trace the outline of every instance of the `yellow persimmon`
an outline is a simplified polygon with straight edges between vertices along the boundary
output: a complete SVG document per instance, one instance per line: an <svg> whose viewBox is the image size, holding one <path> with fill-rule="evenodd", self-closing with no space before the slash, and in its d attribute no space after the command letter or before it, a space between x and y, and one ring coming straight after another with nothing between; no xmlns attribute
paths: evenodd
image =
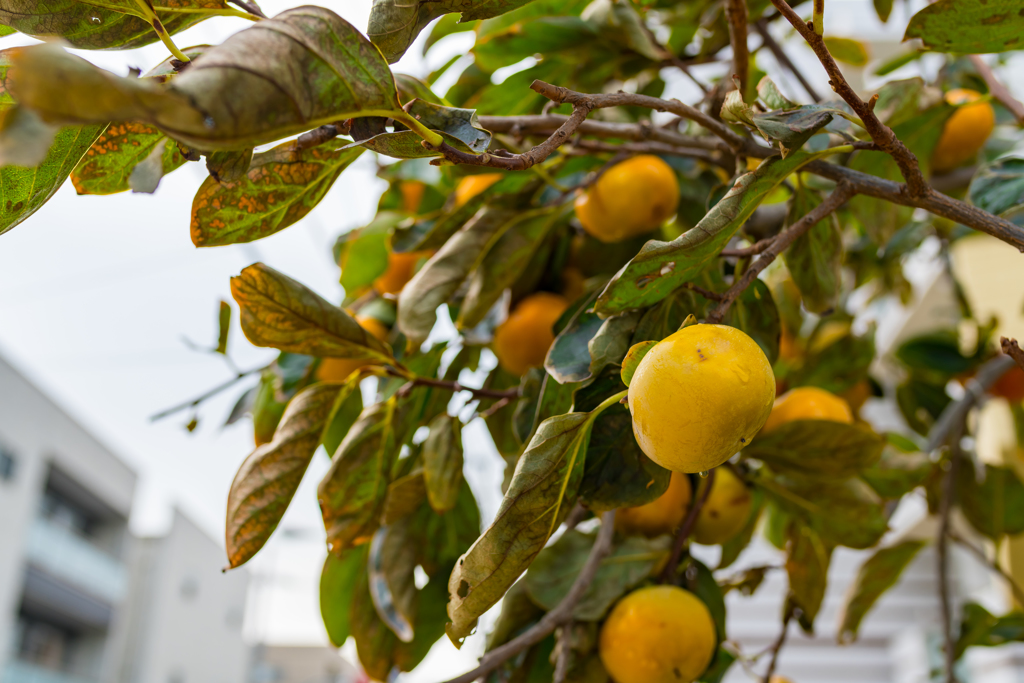
<svg viewBox="0 0 1024 683"><path fill-rule="evenodd" d="M697 517L693 531L693 538L697 543L705 545L715 545L724 543L732 538L742 530L750 514L753 499L750 491L742 481L727 467L715 468L715 473L708 496ZM698 489L699 496L708 482L703 480Z"/></svg>
<svg viewBox="0 0 1024 683"><path fill-rule="evenodd" d="M825 390L815 387L801 387L790 390L776 399L774 406L768 419L765 423L762 431L766 434L783 424L797 420L823 420L840 422L848 424L853 423L853 415L847 402L841 398Z"/></svg>
<svg viewBox="0 0 1024 683"><path fill-rule="evenodd" d="M693 594L681 588L665 585L645 587L630 593L616 604L602 627L599 637L599 656L607 671L617 683L690 683L703 673L710 663L717 645L716 629L711 613L702 601Z"/></svg>
<svg viewBox="0 0 1024 683"><path fill-rule="evenodd" d="M464 206L470 199L484 191L497 182L502 179L503 175L499 173L490 173L469 176L462 178L456 187L454 194L456 207Z"/></svg>
<svg viewBox="0 0 1024 683"><path fill-rule="evenodd" d="M639 155L617 164L604 172L592 186L578 196L575 202L576 215L585 231L600 241L608 243L620 241L655 230L676 212L680 195L677 177L671 167L659 157L651 155Z"/></svg>
<svg viewBox="0 0 1024 683"><path fill-rule="evenodd" d="M951 170L975 158L993 131L995 124L995 113L989 102L979 101L982 97L980 93L967 89L954 89L945 94L946 101L953 105L960 105L946 121L940 138L934 149L931 160L932 169L939 172Z"/></svg>
<svg viewBox="0 0 1024 683"><path fill-rule="evenodd" d="M685 474L674 472L671 476L669 487L659 498L645 505L619 509L616 514L615 523L616 529L627 534L637 533L650 537L673 532L683 521L691 501L692 491L689 479Z"/></svg>
<svg viewBox="0 0 1024 683"><path fill-rule="evenodd" d="M399 186L399 191L402 198L402 204L403 210L409 213L416 213L418 210L425 192L426 186L422 181L402 181Z"/></svg>
<svg viewBox="0 0 1024 683"><path fill-rule="evenodd" d="M388 252L388 265L386 271L374 281L373 288L380 294L397 295L412 278L415 273L417 263L422 259L430 258L431 252L410 252L402 253Z"/></svg>
<svg viewBox="0 0 1024 683"><path fill-rule="evenodd" d="M639 363L628 388L628 404L632 415L634 435L647 456L667 469L679 472L702 472L716 467L740 450L756 435L770 414L775 395L775 378L767 358L756 342L739 329L723 325L697 324L681 329L654 346Z"/></svg>
<svg viewBox="0 0 1024 683"><path fill-rule="evenodd" d="M338 358L322 358L314 376L321 382L343 382L356 370L370 364L365 360ZM357 316L356 320L363 328L379 340L385 341L389 333L388 327L375 318L367 316Z"/></svg>
<svg viewBox="0 0 1024 683"><path fill-rule="evenodd" d="M521 375L531 368L543 366L547 352L554 340L553 326L570 303L563 296L548 292L537 292L523 299L511 312L507 319L496 329L493 342L493 349L501 366L512 374Z"/></svg>

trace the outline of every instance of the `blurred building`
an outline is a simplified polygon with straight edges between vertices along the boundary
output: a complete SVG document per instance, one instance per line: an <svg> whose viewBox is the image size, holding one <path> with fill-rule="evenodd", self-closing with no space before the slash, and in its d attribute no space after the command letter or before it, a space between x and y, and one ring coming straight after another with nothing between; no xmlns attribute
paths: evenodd
<svg viewBox="0 0 1024 683"><path fill-rule="evenodd" d="M224 560L222 547L177 511L169 534L160 538L134 538L127 527L137 475L123 462L0 357L0 648L0 683L234 683L246 679L250 653L241 636L248 579L245 571L220 574Z"/></svg>
<svg viewBox="0 0 1024 683"><path fill-rule="evenodd" d="M358 670L340 656L336 649L322 646L271 646L261 645L254 648L253 664L250 675L250 683L356 683L361 680Z"/></svg>

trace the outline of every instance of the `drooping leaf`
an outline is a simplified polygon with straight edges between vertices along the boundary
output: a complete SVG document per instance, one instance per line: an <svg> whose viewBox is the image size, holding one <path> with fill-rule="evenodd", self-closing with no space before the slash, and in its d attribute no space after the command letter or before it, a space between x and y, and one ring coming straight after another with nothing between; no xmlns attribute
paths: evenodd
<svg viewBox="0 0 1024 683"><path fill-rule="evenodd" d="M383 362L393 361L389 347L364 329L344 310L328 302L305 286L261 263L244 268L241 274L230 279L232 294L241 311L240 318L242 328L248 340L256 346L277 348L293 353L325 357L360 359Z"/></svg>
<svg viewBox="0 0 1024 683"><path fill-rule="evenodd" d="M650 539L631 535L618 543L603 562L594 579L572 611L573 618L582 621L600 621L615 602L632 588L649 577L668 555L672 540L666 536ZM565 533L553 544L541 552L531 566L524 579L526 591L535 604L549 611L557 606L565 597L586 562L594 542L594 535L573 530Z"/></svg>
<svg viewBox="0 0 1024 683"><path fill-rule="evenodd" d="M958 478L961 508L965 516L974 528L991 539L998 540L1005 534L1015 535L1024 531L1024 485L1012 468L984 465L983 479L979 481L972 468L963 468L969 471L962 472Z"/></svg>
<svg viewBox="0 0 1024 683"><path fill-rule="evenodd" d="M514 284L544 240L569 217L569 207L567 203L561 207L542 208L522 213L501 230L501 234L488 245L482 259L468 280L467 293L460 307L457 325L463 329L471 328L480 323L505 290Z"/></svg>
<svg viewBox="0 0 1024 683"><path fill-rule="evenodd" d="M451 621L446 630L453 643L460 644L471 631L478 617L493 606L531 563L572 508L583 473L591 420L588 413L571 413L551 418L542 423L518 463L510 485L493 523L459 561L449 581L448 615Z"/></svg>
<svg viewBox="0 0 1024 683"><path fill-rule="evenodd" d="M802 302L808 311L821 314L836 308L841 287L841 271L843 256L842 232L831 216L818 222L794 241L784 254L785 263L794 281L801 293ZM793 196L786 219L787 224L791 225L820 204L820 198L814 193L801 187Z"/></svg>
<svg viewBox="0 0 1024 683"><path fill-rule="evenodd" d="M884 23L886 23L892 11L894 0L873 0L874 7L879 18Z"/></svg>
<svg viewBox="0 0 1024 683"><path fill-rule="evenodd" d="M587 451L584 473L579 492L581 501L596 514L616 508L642 505L654 501L668 489L671 473L650 459L637 444L632 429L632 419L626 406L613 406L603 412L595 421Z"/></svg>
<svg viewBox="0 0 1024 683"><path fill-rule="evenodd" d="M360 574L365 573L366 561L366 548L356 548L339 554L328 553L321 575L319 590L319 600L322 619L331 644L340 648L351 634L350 607Z"/></svg>
<svg viewBox="0 0 1024 683"><path fill-rule="evenodd" d="M1015 0L939 0L915 14L911 19L903 39L920 38L927 48L938 51L977 54L1001 52L1020 49L1020 37L1024 29L1024 15L1020 15L1021 5Z"/></svg>
<svg viewBox="0 0 1024 683"><path fill-rule="evenodd" d="M243 463L233 481L229 492L226 531L226 547L230 568L238 567L253 557L265 544L283 516L321 440L321 435L339 392L339 385L317 384L298 393L288 404L271 442L257 448Z"/></svg>
<svg viewBox="0 0 1024 683"><path fill-rule="evenodd" d="M827 586L828 572L833 547L825 542L815 533L802 525L794 524L789 527L787 546L786 569L789 579L789 589L793 600L801 609L800 623L809 634L814 632L813 625L824 598Z"/></svg>
<svg viewBox="0 0 1024 683"><path fill-rule="evenodd" d="M598 298L595 308L598 313L605 316L652 305L662 300L681 285L694 277L721 249L750 216L767 194L791 173L825 153L792 153L785 159L770 159L760 165L756 171L742 175L721 201L717 203L699 224L672 242L650 241L611 281Z"/></svg>
<svg viewBox="0 0 1024 683"><path fill-rule="evenodd" d="M784 158L800 147L821 129L832 122L835 108L818 105L804 105L796 109L762 114L754 114L750 117L751 123L766 139L777 141Z"/></svg>
<svg viewBox="0 0 1024 683"><path fill-rule="evenodd" d="M744 290L729 309L723 319L723 324L739 328L755 341L772 364L778 358L781 329L781 320L770 289L766 283L756 279L753 284ZM684 321L683 327L690 323Z"/></svg>
<svg viewBox="0 0 1024 683"><path fill-rule="evenodd" d="M246 149L343 119L362 116L403 115L393 77L377 49L346 21L327 9L308 6L289 10L229 37L223 44L209 49L167 85L148 79L118 77L50 44L20 49L12 67L17 100L53 122L96 124L127 120L152 124L174 139L201 150Z"/></svg>
<svg viewBox="0 0 1024 683"><path fill-rule="evenodd" d="M820 537L826 543L860 549L874 546L887 530L887 521L881 501L866 484L857 478L838 482L825 479L779 476L770 479L765 477L758 480L772 501L779 509L800 520Z"/></svg>
<svg viewBox="0 0 1024 683"><path fill-rule="evenodd" d="M922 541L905 541L896 545L880 549L862 565L854 581L849 587L844 604L840 609L839 626L837 638L840 643L848 643L856 640L861 622L883 593L896 584L904 570L924 546Z"/></svg>
<svg viewBox="0 0 1024 683"><path fill-rule="evenodd" d="M865 66L868 62L870 58L866 45L860 41L853 39L834 36L828 36L823 39L830 52L837 61L859 67Z"/></svg>
<svg viewBox="0 0 1024 683"><path fill-rule="evenodd" d="M742 451L743 457L759 459L777 471L812 476L824 476L840 479L848 478L877 463L885 445L885 439L866 427L824 420L796 420L779 426L766 434L760 434Z"/></svg>
<svg viewBox="0 0 1024 683"><path fill-rule="evenodd" d="M446 415L440 415L431 422L429 434L423 448L424 475L427 495L431 506L439 514L454 508L462 481L463 453L461 436L462 424L458 417L450 417Z"/></svg>
<svg viewBox="0 0 1024 683"><path fill-rule="evenodd" d="M791 110L801 106L785 97L771 78L765 75L758 83L757 88L758 96L765 104L769 111L778 110Z"/></svg>
<svg viewBox="0 0 1024 683"><path fill-rule="evenodd" d="M968 194L971 202L976 206L995 215L1016 214L1024 204L1024 158L1010 157L1000 159L978 171L971 182Z"/></svg>
<svg viewBox="0 0 1024 683"><path fill-rule="evenodd" d="M529 0L407 0L374 0L369 19L367 34L384 55L389 63L394 63L402 56L422 29L435 19L448 13L461 12L461 23L497 16L526 4Z"/></svg>
<svg viewBox="0 0 1024 683"><path fill-rule="evenodd" d="M388 485L382 516L383 524L390 525L395 523L419 509L427 495L424 473L422 468L417 468L413 472L395 479Z"/></svg>
<svg viewBox="0 0 1024 683"><path fill-rule="evenodd" d="M385 500L392 466L396 457L394 425L400 421L396 416L396 400L392 399L368 406L349 431L333 458L331 467L318 486L318 498L327 534L327 542L333 553L368 542L378 527Z"/></svg>
<svg viewBox="0 0 1024 683"><path fill-rule="evenodd" d="M222 300L219 302L218 315L218 338L216 346L213 351L222 355L227 355L228 341L232 316L232 308L228 302Z"/></svg>
<svg viewBox="0 0 1024 683"><path fill-rule="evenodd" d="M399 300L397 325L413 344L418 344L425 340L436 320L436 310L441 304L449 302L454 293L481 261L485 248L504 228L515 214L506 209L488 207L476 215L443 245L414 276L399 295Z"/></svg>
<svg viewBox="0 0 1024 683"><path fill-rule="evenodd" d="M961 607L962 613L959 633L954 650L955 656L958 660L970 646L994 647L1024 640L1024 614L1018 611L1014 611L999 617L992 614L982 606L973 602L968 602Z"/></svg>
<svg viewBox="0 0 1024 683"><path fill-rule="evenodd" d="M917 451L903 452L891 446L885 446L879 461L873 466L865 469L859 474L881 497L894 499L899 498L925 482L933 466L926 454Z"/></svg>
<svg viewBox="0 0 1024 683"><path fill-rule="evenodd" d="M253 148L238 150L224 150L213 152L207 155L206 166L211 178L221 183L235 182L245 176L253 159Z"/></svg>
<svg viewBox="0 0 1024 683"><path fill-rule="evenodd" d="M707 607L715 623L716 631L719 642L725 641L727 637L726 630L726 607L724 599L724 595L711 570L697 559L691 556L685 563L680 565L682 571L681 576L676 578L676 583L696 595Z"/></svg>
<svg viewBox="0 0 1024 683"><path fill-rule="evenodd" d="M308 214L323 198L342 172L363 152L359 148L343 151L333 151L326 146L298 150L289 142L254 156L244 176L234 181L218 181L212 176L205 180L193 200L191 216L191 237L196 247L218 246L256 240L272 235L295 223Z"/></svg>
<svg viewBox="0 0 1024 683"><path fill-rule="evenodd" d="M461 151L474 154L481 154L487 150L491 141L491 133L480 126L475 110L451 107L415 98L405 106L406 111L423 125L442 134L448 144ZM424 147L418 134L409 130L381 133L354 143L388 156L405 159L441 156L441 152Z"/></svg>
<svg viewBox="0 0 1024 683"><path fill-rule="evenodd" d="M332 457L351 427L357 420L363 409L362 395L359 389L359 375L353 375L342 387L330 414L327 419L322 438L322 442L328 455Z"/></svg>
<svg viewBox="0 0 1024 683"><path fill-rule="evenodd" d="M71 179L78 194L88 194L107 195L130 190L129 178L133 170L166 138L161 132L148 125L133 123L114 123L109 126L89 149L71 175ZM167 174L184 164L186 160L175 145L169 144L163 149L162 164L162 174Z"/></svg>

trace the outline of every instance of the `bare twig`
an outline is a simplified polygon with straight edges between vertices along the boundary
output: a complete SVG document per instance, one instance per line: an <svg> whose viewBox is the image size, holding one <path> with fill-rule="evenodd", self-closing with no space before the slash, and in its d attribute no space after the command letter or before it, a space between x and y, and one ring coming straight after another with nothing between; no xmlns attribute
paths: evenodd
<svg viewBox="0 0 1024 683"><path fill-rule="evenodd" d="M755 29L761 37L765 45L780 64L791 72L814 102L820 102L821 98L813 88L802 73L789 58L782 48L770 33L766 19L763 18L754 23Z"/></svg>
<svg viewBox="0 0 1024 683"><path fill-rule="evenodd" d="M772 238L767 238L758 241L749 247L730 249L725 249L720 252L720 256L727 257L747 257L760 254L770 247L774 239Z"/></svg>
<svg viewBox="0 0 1024 683"><path fill-rule="evenodd" d="M961 452L958 444L963 427L963 421L959 421L951 441L949 466L943 481L939 515L940 522L936 541L937 547L938 588L941 606L942 626L944 645L946 683L957 683L954 669L955 661L955 646L952 628L952 608L949 594L948 559L948 537L951 511L953 500L955 484L961 458Z"/></svg>
<svg viewBox="0 0 1024 683"><path fill-rule="evenodd" d="M747 26L749 19L746 0L727 0L725 9L728 22L730 41L733 53L733 76L738 83L740 94L745 100L748 85L749 63L750 58L747 40Z"/></svg>
<svg viewBox="0 0 1024 683"><path fill-rule="evenodd" d="M699 286L691 282L687 282L682 286L685 288L695 292L704 298L711 301L721 301L723 295Z"/></svg>
<svg viewBox="0 0 1024 683"><path fill-rule="evenodd" d="M970 55L969 59L984 80L994 98L998 101L1016 118L1018 125L1024 126L1024 104L1017 100L1005 85L997 78L989 65L978 55Z"/></svg>
<svg viewBox="0 0 1024 683"><path fill-rule="evenodd" d="M599 141L582 140L574 143L574 148L591 152L604 152L625 153L624 156L631 156L641 154L659 154L681 156L698 159L731 171L735 165L726 161L720 154L702 149L693 149L673 146L658 142L642 142L613 144Z"/></svg>
<svg viewBox="0 0 1024 683"><path fill-rule="evenodd" d="M471 671L448 681L445 683L471 683L495 670L504 662L541 641L559 626L568 622L576 605L592 582L603 560L610 553L614 529L615 510L603 514L601 520L601 528L587 560L565 598L552 610L547 613L533 626L519 636L484 655L479 666Z"/></svg>
<svg viewBox="0 0 1024 683"><path fill-rule="evenodd" d="M636 142L655 141L672 145L729 152L730 148L719 139L705 136L684 135L673 130L653 125L649 122L631 123L597 121L589 119L580 124L576 132L582 135L601 138L611 138ZM479 116L479 122L482 127L494 133L508 133L515 129L524 134L540 134L549 135L565 123L568 117L557 114L542 115L500 116Z"/></svg>
<svg viewBox="0 0 1024 683"><path fill-rule="evenodd" d="M848 104L860 118L872 140L895 160L907 184L907 190L910 195L916 197L925 195L929 189L920 169L917 158L875 114L872 106L862 100L848 83L826 46L823 37L804 21L785 0L771 0L772 3L802 36L814 52L830 77L830 84L835 92Z"/></svg>
<svg viewBox="0 0 1024 683"><path fill-rule="evenodd" d="M801 235L838 208L856 193L848 184L840 183L825 200L795 223L781 232L771 240L771 244L761 252L760 256L724 294L718 306L707 316L707 322L720 323L731 305L758 276L772 262Z"/></svg>
<svg viewBox="0 0 1024 683"><path fill-rule="evenodd" d="M168 416L186 409L195 407L204 401L231 387L241 380L250 375L263 370L265 366L260 367L238 372L236 376L219 385L205 392L194 399L187 401L164 410L150 417L150 421L156 421Z"/></svg>
<svg viewBox="0 0 1024 683"><path fill-rule="evenodd" d="M335 122L337 123L324 125L298 136L292 146L293 149L306 149L318 146L340 135L347 135L351 127L344 122Z"/></svg>
<svg viewBox="0 0 1024 683"><path fill-rule="evenodd" d="M981 548L976 546L957 534L956 532L951 529L946 532L949 538L969 551L979 559L989 569L1000 576L1006 583L1013 594L1015 599L1019 605L1024 606L1024 592L1011 575L1007 574L997 563L989 559Z"/></svg>
<svg viewBox="0 0 1024 683"><path fill-rule="evenodd" d="M568 673L569 663L571 656L571 648L569 644L573 622L570 620L560 627L561 636L559 644L559 650L554 669L552 683L564 683Z"/></svg>
<svg viewBox="0 0 1024 683"><path fill-rule="evenodd" d="M1012 338L1001 337L1001 348L1003 353L1011 357L1021 369L1024 369L1024 351L1020 348L1017 340Z"/></svg>
<svg viewBox="0 0 1024 683"><path fill-rule="evenodd" d="M510 403L513 397L507 396L498 400L490 407L474 416L485 420L492 416Z"/></svg>
<svg viewBox="0 0 1024 683"><path fill-rule="evenodd" d="M791 601L787 599L787 606L783 617L781 630L777 639L770 650L771 654L768 667L763 678L763 683L770 683L772 677L776 669L779 656L787 638L789 625L793 617L794 607Z"/></svg>
<svg viewBox="0 0 1024 683"><path fill-rule="evenodd" d="M664 568L660 579L663 584L672 581L687 541L692 532L700 513L710 494L711 489L714 482L715 470L711 469L708 473L707 477L704 481L703 489L700 496L695 499L676 535L670 557Z"/></svg>
<svg viewBox="0 0 1024 683"><path fill-rule="evenodd" d="M982 365L974 377L967 381L964 396L946 407L930 430L925 452L932 453L942 446L953 432L962 426L970 409L983 397L988 389L1016 363L1010 356L1002 355L988 361Z"/></svg>
<svg viewBox="0 0 1024 683"><path fill-rule="evenodd" d="M388 375L409 380L409 386L427 386L445 389L454 392L468 391L476 398L507 399L519 398L520 392L519 386L506 390L497 390L485 388L476 388L463 385L456 381L417 376L410 377L398 369L388 366L384 369Z"/></svg>

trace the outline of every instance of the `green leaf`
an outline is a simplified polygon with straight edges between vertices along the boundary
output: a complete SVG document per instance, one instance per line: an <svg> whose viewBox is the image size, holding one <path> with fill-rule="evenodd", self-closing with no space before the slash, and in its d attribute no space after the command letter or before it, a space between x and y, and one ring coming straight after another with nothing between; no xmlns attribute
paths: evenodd
<svg viewBox="0 0 1024 683"><path fill-rule="evenodd" d="M582 476L591 423L589 413L571 413L547 419L542 423L519 461L507 492L492 524L459 561L449 581L450 600L447 611L451 621L446 630L452 642L458 645L471 632L478 617L493 606L531 563L569 512L575 499Z"/></svg>
<svg viewBox="0 0 1024 683"><path fill-rule="evenodd" d="M243 463L232 482L228 498L226 532L226 547L230 568L238 567L253 557L265 544L285 513L321 440L321 435L339 392L339 385L317 384L298 393L288 404L271 441L256 449Z"/></svg>
<svg viewBox="0 0 1024 683"><path fill-rule="evenodd" d="M885 439L866 427L838 422L808 419L794 421L783 424L766 434L759 434L742 453L743 457L759 459L776 471L809 476L824 476L841 479L857 475L864 469L877 463L885 445Z"/></svg>
<svg viewBox="0 0 1024 683"><path fill-rule="evenodd" d="M0 22L20 32L40 38L61 38L73 47L81 49L132 49L156 42L159 38L149 21L134 15L77 0L11 0L0 7ZM213 16L215 12L175 12L164 9L169 4L157 2L152 5L164 28L172 35Z"/></svg>
<svg viewBox="0 0 1024 683"><path fill-rule="evenodd" d="M1016 213L1024 204L1024 158L1015 157L1000 159L978 171L972 179L968 193L969 200L976 206L995 215L1000 215L1010 212Z"/></svg>
<svg viewBox="0 0 1024 683"><path fill-rule="evenodd" d="M360 376L354 375L342 386L335 403L327 420L322 439L323 444L328 455L332 457L351 427L355 423L363 409L362 395L359 389Z"/></svg>
<svg viewBox="0 0 1024 683"><path fill-rule="evenodd" d="M631 346L622 362L621 371L621 381L628 387L635 372L640 363L650 350L659 343L660 340L649 340L640 342Z"/></svg>
<svg viewBox="0 0 1024 683"><path fill-rule="evenodd" d="M790 110L798 108L800 105L790 100L784 96L770 77L764 76L758 83L757 88L758 96L766 104L768 111L779 110Z"/></svg>
<svg viewBox="0 0 1024 683"><path fill-rule="evenodd" d="M821 349L817 349L808 354L800 368L795 370L791 378L791 386L815 386L834 393L843 392L867 377L868 371L875 354L873 331L861 337L847 334Z"/></svg>
<svg viewBox="0 0 1024 683"><path fill-rule="evenodd" d="M413 472L395 479L388 485L382 516L383 525L391 525L418 510L426 499L427 494L425 480L422 468L417 468Z"/></svg>
<svg viewBox="0 0 1024 683"><path fill-rule="evenodd" d="M833 121L833 115L838 111L833 107L818 105L804 105L793 110L752 115L751 122L766 139L778 141L781 154L786 157L801 146L821 129Z"/></svg>
<svg viewBox="0 0 1024 683"><path fill-rule="evenodd" d="M710 569L700 561L691 556L682 567L682 575L675 583L695 594L708 608L715 623L717 636L720 643L727 639L726 628L726 607L722 591Z"/></svg>
<svg viewBox="0 0 1024 683"><path fill-rule="evenodd" d="M883 23L887 22L893 8L894 0L873 0L874 7L879 18Z"/></svg>
<svg viewBox="0 0 1024 683"><path fill-rule="evenodd" d="M319 600L322 619L331 644L341 648L351 633L350 608L360 575L365 572L366 560L366 552L363 547L338 554L328 553L321 575L319 590Z"/></svg>
<svg viewBox="0 0 1024 683"><path fill-rule="evenodd" d="M501 610L491 631L487 634L485 651L490 651L510 640L542 616L545 612L535 604L528 595L525 578L516 582L504 595L501 602Z"/></svg>
<svg viewBox="0 0 1024 683"><path fill-rule="evenodd" d="M833 547L825 542L815 533L802 525L794 524L789 526L787 545L786 569L789 579L789 590L793 600L801 611L800 622L805 631L813 635L813 624L824 599L827 585L828 571Z"/></svg>
<svg viewBox="0 0 1024 683"><path fill-rule="evenodd" d="M148 125L128 122L111 124L91 146L71 175L71 179L78 194L110 195L131 189L129 179L136 167L143 161L161 144L167 142L167 138L158 130ZM184 164L186 160L175 144L166 144L162 151L161 175L166 175Z"/></svg>
<svg viewBox="0 0 1024 683"><path fill-rule="evenodd" d="M764 506L764 495L762 490L755 487L753 491L753 501L750 513L743 529L732 538L722 544L722 551L717 569L723 569L731 565L748 546L758 525Z"/></svg>
<svg viewBox="0 0 1024 683"><path fill-rule="evenodd" d="M460 307L457 325L460 329L470 329L480 323L505 290L514 284L542 244L555 229L564 225L572 208L566 204L561 207L542 208L522 213L505 226L485 248L486 252L467 281L468 290Z"/></svg>
<svg viewBox="0 0 1024 683"><path fill-rule="evenodd" d="M232 315L232 308L228 302L222 300L219 302L218 317L218 340L214 351L219 354L226 356Z"/></svg>
<svg viewBox="0 0 1024 683"><path fill-rule="evenodd" d="M598 298L595 311L604 316L653 305L699 273L717 254L746 221L765 197L785 178L805 164L826 154L792 153L785 159L771 158L762 163L756 171L742 175L721 201L717 203L697 225L672 242L651 241L614 277Z"/></svg>
<svg viewBox="0 0 1024 683"><path fill-rule="evenodd" d="M901 574L925 544L920 541L905 541L893 546L879 549L861 567L853 583L849 587L844 605L840 608L838 642L846 644L856 640L860 625L864 617L882 595L897 583Z"/></svg>
<svg viewBox="0 0 1024 683"><path fill-rule="evenodd" d="M291 141L254 156L245 174L235 181L219 181L211 176L204 181L193 199L191 218L191 237L196 247L219 246L257 240L279 232L302 219L320 202L340 175L363 151L359 148L343 151L332 151L326 145L297 151Z"/></svg>
<svg viewBox="0 0 1024 683"><path fill-rule="evenodd" d="M408 103L415 99L419 99L432 104L448 106L445 100L434 93L430 88L429 84L422 80L411 75L400 73L393 73L402 103Z"/></svg>
<svg viewBox="0 0 1024 683"><path fill-rule="evenodd" d="M868 548L876 544L887 530L886 516L880 500L865 483L857 479L838 481L817 478L780 476L772 478L762 477L757 482L782 511L800 520L827 543L858 549Z"/></svg>
<svg viewBox="0 0 1024 683"><path fill-rule="evenodd" d="M426 339L436 320L436 310L442 303L448 303L461 285L480 263L487 247L515 217L515 213L507 209L487 207L459 229L415 275L399 295L397 326L413 344L420 344Z"/></svg>
<svg viewBox="0 0 1024 683"><path fill-rule="evenodd" d="M341 270L340 282L347 293L356 293L371 285L379 277L387 271L389 260L387 244L389 236L394 227L407 217L402 213L393 211L379 211L370 224L344 234L339 237L334 247L334 257Z"/></svg>
<svg viewBox="0 0 1024 683"><path fill-rule="evenodd" d="M422 29L435 19L451 12L461 12L461 23L498 16L525 4L531 0L374 0L369 19L367 34L384 55L389 63L394 63L402 56Z"/></svg>
<svg viewBox="0 0 1024 683"><path fill-rule="evenodd" d="M865 66L869 60L868 48L860 41L848 38L830 36L826 36L824 41L829 51L837 61L859 67ZM892 0L888 0L891 9L891 4Z"/></svg>
<svg viewBox="0 0 1024 683"><path fill-rule="evenodd" d="M562 384L579 382L591 376L590 367L592 362L589 350L589 343L602 327L602 320L589 309L594 297L593 293L561 318L568 318L549 349L545 361L545 370L557 381Z"/></svg>
<svg viewBox="0 0 1024 683"><path fill-rule="evenodd" d="M210 177L220 183L232 183L244 177L248 171L254 156L252 148L240 150L225 150L213 152L207 155L206 164Z"/></svg>
<svg viewBox="0 0 1024 683"><path fill-rule="evenodd" d="M836 220L831 215L817 223L794 241L784 254L786 266L801 293L803 304L809 312L821 314L832 310L837 306L841 287L843 252L842 232ZM801 187L793 196L787 215L786 222L789 226L821 203L819 195Z"/></svg>
<svg viewBox="0 0 1024 683"><path fill-rule="evenodd" d="M638 445L632 431L632 419L626 406L619 405L608 408L595 421L587 451L584 473L579 492L581 501L591 510L598 513L621 507L637 506L652 502L668 489L671 473L648 458Z"/></svg>
<svg viewBox="0 0 1024 683"><path fill-rule="evenodd" d="M1019 642L1024 640L1024 614L1018 611L1011 612L1001 617L994 616L978 603L969 602L963 605L960 629L954 652L958 660L968 648L973 646L996 647L1011 642Z"/></svg>
<svg viewBox="0 0 1024 683"><path fill-rule="evenodd" d="M318 497L327 533L327 542L333 553L368 542L378 527L385 500L391 469L396 457L394 425L402 421L396 415L396 399L391 399L367 407L345 437L333 458L331 466L318 487Z"/></svg>
<svg viewBox="0 0 1024 683"><path fill-rule="evenodd" d="M620 597L652 575L659 563L667 559L672 540L667 536L651 539L632 536L615 545L609 555L602 563L590 585L573 609L572 618L581 621L600 621ZM572 530L565 533L553 544L542 551L530 567L524 579L526 591L533 602L549 612L564 599L587 560L594 543L595 535Z"/></svg>
<svg viewBox="0 0 1024 683"><path fill-rule="evenodd" d="M307 287L261 263L244 268L240 275L231 278L232 295L240 308L241 327L248 340L256 346L278 348L286 352L323 357L362 359L384 362L394 362L388 344L378 340L363 328L344 310L328 302Z"/></svg>
<svg viewBox="0 0 1024 683"><path fill-rule="evenodd" d="M737 656L725 648L720 646L712 663L706 671L698 678L697 683L721 683L731 666L737 660Z"/></svg>
<svg viewBox="0 0 1024 683"><path fill-rule="evenodd" d="M463 475L463 452L461 435L462 424L458 417L451 417L445 414L437 416L430 424L430 431L423 447L423 460L426 491L431 507L437 512L443 514L455 506Z"/></svg>
<svg viewBox="0 0 1024 683"><path fill-rule="evenodd" d="M730 308L723 320L723 324L739 328L750 336L761 348L770 362L774 363L779 353L779 341L781 333L781 320L770 289L766 283L761 280L756 280L751 286L744 290ZM684 321L683 327L692 323Z"/></svg>
<svg viewBox="0 0 1024 683"><path fill-rule="evenodd" d="M642 316L638 311L605 319L596 334L587 344L590 358L589 376L595 376L601 373L608 366L622 364L626 355L631 348L631 340Z"/></svg>
<svg viewBox="0 0 1024 683"><path fill-rule="evenodd" d="M965 516L974 528L992 540L998 540L1005 534L1014 535L1024 531L1024 485L1012 468L997 467L985 464L983 478L979 481L972 467L965 467L958 478L961 508Z"/></svg>
<svg viewBox="0 0 1024 683"><path fill-rule="evenodd" d="M50 44L21 49L13 66L17 100L52 122L83 123L134 120L154 125L172 138L199 150L247 149L343 119L365 116L408 116L401 110L393 77L377 50L350 24L329 10L307 6L289 10L237 33L218 46L209 49L186 70L165 84L152 79L118 77Z"/></svg>
<svg viewBox="0 0 1024 683"><path fill-rule="evenodd" d="M476 214L487 198L487 193L481 193L469 199L464 205L446 210L442 210L441 214L435 218L421 218L408 227L395 227L391 243L393 251L401 253L413 251L438 249L460 228Z"/></svg>
<svg viewBox="0 0 1024 683"><path fill-rule="evenodd" d="M1020 12L1021 8L1018 0L939 0L920 11L911 18L903 40L920 37L926 48L937 51L976 54L1004 52L1021 48L1020 37L1024 30L1024 16Z"/></svg>
<svg viewBox="0 0 1024 683"><path fill-rule="evenodd" d="M579 48L597 39L598 35L593 23L576 16L539 16L504 25L499 28L490 26L491 22L483 23L473 50L477 64L485 70L492 71L539 53L547 55Z"/></svg>
<svg viewBox="0 0 1024 683"><path fill-rule="evenodd" d="M932 464L928 456L920 452L903 452L891 446L886 446L879 461L872 467L867 468L859 474L882 498L897 499L924 483L932 469Z"/></svg>

